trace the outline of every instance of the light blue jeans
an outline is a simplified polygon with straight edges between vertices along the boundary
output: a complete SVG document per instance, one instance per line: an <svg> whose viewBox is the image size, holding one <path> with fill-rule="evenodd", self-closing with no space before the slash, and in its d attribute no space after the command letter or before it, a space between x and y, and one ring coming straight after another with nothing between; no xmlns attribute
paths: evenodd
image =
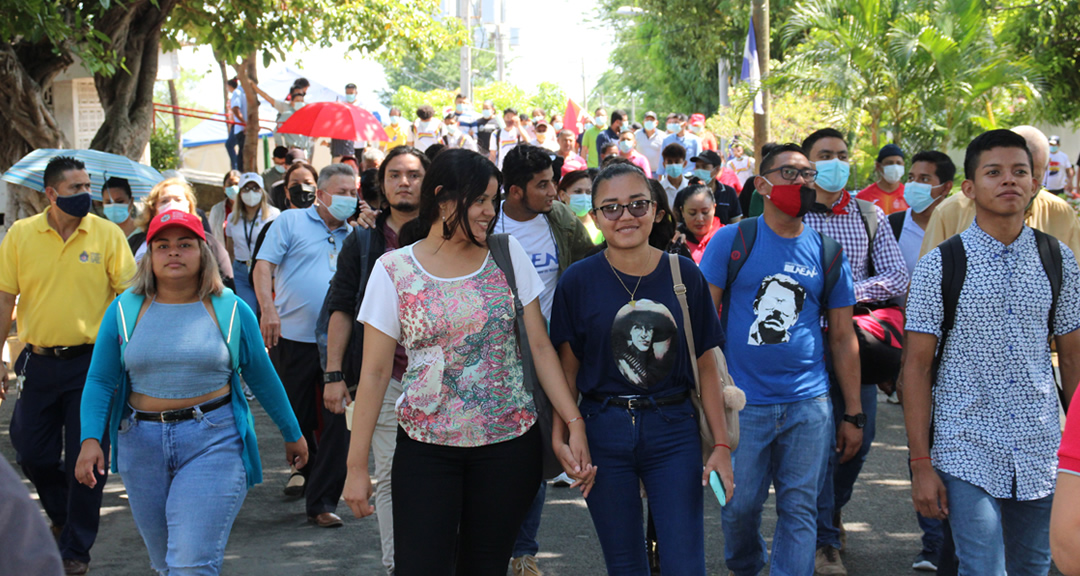
<svg viewBox="0 0 1080 576"><path fill-rule="evenodd" d="M1051 563L1049 536L1050 519L1053 495L1030 501L995 498L979 487L943 472L938 471L947 491L951 526L959 563L959 576L1047 576Z"/></svg>
<svg viewBox="0 0 1080 576"><path fill-rule="evenodd" d="M235 293L251 308L253 312L258 310L258 303L255 291L250 281L248 264L235 260L234 259L233 266Z"/></svg>
<svg viewBox="0 0 1080 576"><path fill-rule="evenodd" d="M241 457L242 445L230 404L188 420L171 423L140 421L130 417L123 421L117 439L119 451L118 470L123 479L136 525L148 549L152 568L162 576L216 575L220 573L229 532L247 493L246 474Z"/></svg>
<svg viewBox="0 0 1080 576"><path fill-rule="evenodd" d="M722 512L726 566L737 576L758 575L768 562L769 556L765 541L760 531L763 506L769 495L770 484L775 486L778 519L773 540L771 575L776 576L805 576L813 574L816 536L817 499L833 431L831 401L827 394L812 399L785 404L765 405L747 405L740 413L740 444L733 454L735 494Z"/></svg>

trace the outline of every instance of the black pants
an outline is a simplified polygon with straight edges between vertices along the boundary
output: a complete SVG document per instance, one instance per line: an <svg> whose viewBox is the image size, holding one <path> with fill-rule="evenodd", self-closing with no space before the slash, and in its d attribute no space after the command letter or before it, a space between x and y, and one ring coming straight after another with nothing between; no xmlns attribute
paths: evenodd
<svg viewBox="0 0 1080 576"><path fill-rule="evenodd" d="M536 488L541 480L541 442L539 426L533 426L526 434L515 439L481 447L463 448L433 445L414 441L399 427L393 465L392 490L394 509L395 575L400 576L458 575L479 576L505 576L517 532L536 494Z"/></svg>
<svg viewBox="0 0 1080 576"><path fill-rule="evenodd" d="M81 447L80 408L83 389L91 358L91 353L67 360L35 355L24 349L15 365L15 372L26 377L22 394L16 402L10 426L11 439L15 449L17 462L36 489L43 508L54 525L63 527L58 543L62 558L89 562L91 549L98 532L103 489L108 475L99 478L95 488L91 489L77 482L73 475ZM101 442L103 454L110 454L107 428Z"/></svg>
<svg viewBox="0 0 1080 576"><path fill-rule="evenodd" d="M323 373L321 369L317 345L280 338L277 346L269 350L269 355L282 382L309 448L309 463L300 471L306 479L305 489L306 509L309 516L335 511L342 492L347 472L346 462L349 438L344 414L332 414L323 407L321 395Z"/></svg>

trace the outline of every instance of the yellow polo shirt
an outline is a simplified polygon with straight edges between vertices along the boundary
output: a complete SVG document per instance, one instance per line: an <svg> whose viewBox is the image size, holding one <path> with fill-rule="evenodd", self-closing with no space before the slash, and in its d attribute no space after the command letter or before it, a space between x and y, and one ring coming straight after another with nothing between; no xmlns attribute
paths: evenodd
<svg viewBox="0 0 1080 576"><path fill-rule="evenodd" d="M407 143L407 129L403 129L394 123L384 128L384 129L390 140L379 143L383 151L388 151L400 146L405 146Z"/></svg>
<svg viewBox="0 0 1080 576"><path fill-rule="evenodd" d="M18 337L22 342L44 347L81 345L95 342L100 323L106 309L118 293L122 292L136 272L134 258L122 231L114 224L91 214L83 217L77 229L65 242L49 224L47 218L48 209L43 213L14 222L0 244L0 290L18 296Z"/></svg>
<svg viewBox="0 0 1080 576"><path fill-rule="evenodd" d="M1028 226L1055 237L1069 247L1080 263L1080 222L1075 211L1067 202L1053 194L1042 189L1036 196L1024 221ZM942 242L950 237L967 229L975 220L976 207L973 201L959 192L941 203L935 210L927 226L920 252L920 257L937 247Z"/></svg>

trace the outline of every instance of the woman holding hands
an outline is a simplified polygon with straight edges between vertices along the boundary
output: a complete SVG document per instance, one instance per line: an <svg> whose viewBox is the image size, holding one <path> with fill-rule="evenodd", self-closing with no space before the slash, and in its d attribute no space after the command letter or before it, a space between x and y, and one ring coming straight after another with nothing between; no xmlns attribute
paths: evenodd
<svg viewBox="0 0 1080 576"><path fill-rule="evenodd" d="M532 396L525 388L523 366L515 332L515 308L508 280L491 255L486 244L498 215L496 200L502 176L493 164L476 153L454 148L437 156L423 180L418 218L401 230L404 248L382 255L372 272L358 318L366 327L344 498L357 517L372 514L368 453L380 406L391 375L395 347L400 342L410 358L397 408L399 427L393 470L395 572L398 576L467 574L471 576L504 576L515 537L541 479L541 437ZM569 441L555 451L567 472L587 495L594 478L583 423L548 336L537 298L543 285L523 248L512 237L509 242L516 282L538 378L557 412L555 419L569 427Z"/></svg>

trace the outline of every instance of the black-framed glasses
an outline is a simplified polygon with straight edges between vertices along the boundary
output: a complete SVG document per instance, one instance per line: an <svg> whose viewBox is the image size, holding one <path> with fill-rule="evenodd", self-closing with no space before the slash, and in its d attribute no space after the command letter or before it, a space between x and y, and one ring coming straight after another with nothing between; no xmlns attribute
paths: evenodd
<svg viewBox="0 0 1080 576"><path fill-rule="evenodd" d="M782 166L769 170L759 175L763 177L768 174L776 172L780 172L781 178L787 181L795 181L798 176L802 176L806 183L811 183L815 181L818 171L811 169L800 169L793 166Z"/></svg>
<svg viewBox="0 0 1080 576"><path fill-rule="evenodd" d="M630 215L637 218L643 217L648 213L650 205L653 204L653 200L639 200L624 204L609 204L595 208L594 210L603 213L606 219L614 221L619 219L623 215L624 209L629 211Z"/></svg>

